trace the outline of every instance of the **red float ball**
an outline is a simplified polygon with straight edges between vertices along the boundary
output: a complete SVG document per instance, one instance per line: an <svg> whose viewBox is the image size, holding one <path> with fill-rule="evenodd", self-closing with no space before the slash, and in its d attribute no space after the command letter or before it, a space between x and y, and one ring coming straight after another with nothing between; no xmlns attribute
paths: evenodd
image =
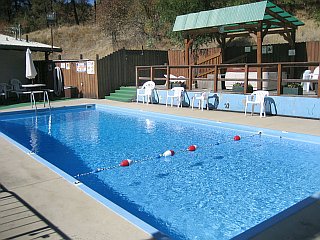
<svg viewBox="0 0 320 240"><path fill-rule="evenodd" d="M131 165L132 161L133 160L128 159L124 159L126 160L121 161L120 166L122 167L126 167Z"/></svg>
<svg viewBox="0 0 320 240"><path fill-rule="evenodd" d="M234 136L234 141L239 141L241 139L239 135L235 135L237 136Z"/></svg>
<svg viewBox="0 0 320 240"><path fill-rule="evenodd" d="M197 148L197 146L195 145L190 145L187 150L190 151L195 151Z"/></svg>

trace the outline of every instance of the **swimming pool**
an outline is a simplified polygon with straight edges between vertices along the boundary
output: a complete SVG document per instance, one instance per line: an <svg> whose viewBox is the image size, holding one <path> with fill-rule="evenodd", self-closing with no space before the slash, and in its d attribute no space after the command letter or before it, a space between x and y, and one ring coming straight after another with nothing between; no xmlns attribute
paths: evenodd
<svg viewBox="0 0 320 240"><path fill-rule="evenodd" d="M36 117L33 112L18 114L0 114L0 130L9 137L31 151L72 176L80 176L72 180L79 181L174 239L229 239L252 227L318 191L320 180L317 173L320 169L319 159L319 138L296 134L284 133L262 129L262 134L258 134L259 129L201 120L96 105L98 106L58 109L39 113ZM117 166L124 159L131 159L135 162L130 167L122 168ZM157 156L170 148L176 152L174 156L165 158ZM198 145L198 149L194 152L185 151L192 144ZM235 135L241 135L241 141L232 140ZM93 171L98 173L87 174Z"/></svg>

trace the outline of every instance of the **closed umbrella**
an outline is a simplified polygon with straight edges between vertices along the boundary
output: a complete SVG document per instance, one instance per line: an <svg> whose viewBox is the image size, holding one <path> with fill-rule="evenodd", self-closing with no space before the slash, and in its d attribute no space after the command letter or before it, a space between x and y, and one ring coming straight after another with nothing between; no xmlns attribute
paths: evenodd
<svg viewBox="0 0 320 240"><path fill-rule="evenodd" d="M36 70L32 59L31 50L28 48L26 52L26 78L30 79L34 79L36 77L37 73L37 71Z"/></svg>

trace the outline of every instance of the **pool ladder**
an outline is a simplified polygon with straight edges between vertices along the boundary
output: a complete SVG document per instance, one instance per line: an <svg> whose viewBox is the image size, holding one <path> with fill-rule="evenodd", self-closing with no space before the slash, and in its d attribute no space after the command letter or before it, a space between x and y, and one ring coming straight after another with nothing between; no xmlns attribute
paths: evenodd
<svg viewBox="0 0 320 240"><path fill-rule="evenodd" d="M30 96L31 106L33 109L34 107L36 111L37 109L36 101L35 96L35 94L39 93L43 93L43 99L44 107L46 107L46 102L51 110L50 98L49 100L49 98L48 91L50 92L51 90L39 90L37 91L31 91Z"/></svg>

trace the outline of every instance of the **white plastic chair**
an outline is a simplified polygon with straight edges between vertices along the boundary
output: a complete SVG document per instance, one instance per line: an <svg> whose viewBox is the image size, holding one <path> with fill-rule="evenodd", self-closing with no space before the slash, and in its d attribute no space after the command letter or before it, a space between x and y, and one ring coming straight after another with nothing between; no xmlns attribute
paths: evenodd
<svg viewBox="0 0 320 240"><path fill-rule="evenodd" d="M151 97L153 92L155 88L155 83L152 81L148 81L143 84L143 86L139 89L137 89L137 95L136 100L138 104L139 98L140 97L142 97L143 105L146 97L146 101L147 105L151 100Z"/></svg>
<svg viewBox="0 0 320 240"><path fill-rule="evenodd" d="M11 91L12 91L12 89L10 85L6 83L0 83L0 96L4 96L5 99L9 98L8 97L8 92Z"/></svg>
<svg viewBox="0 0 320 240"><path fill-rule="evenodd" d="M177 105L178 109L181 105L182 108L182 103L183 97L184 87L175 87L173 88L172 89L167 91L166 103L166 107L167 107L168 101L168 99L171 99L171 107L173 106L173 102L175 98L177 101Z"/></svg>
<svg viewBox="0 0 320 240"><path fill-rule="evenodd" d="M191 106L192 104L192 111L194 107L195 100L198 100L198 108L202 110L203 112L204 105L206 101L207 109L208 111L209 109L209 104L208 100L210 92L211 91L208 90L204 91L200 94L196 94L192 97L192 101Z"/></svg>
<svg viewBox="0 0 320 240"><path fill-rule="evenodd" d="M5 98L6 99L7 99L7 95L5 90L0 84L0 96L4 96Z"/></svg>
<svg viewBox="0 0 320 240"><path fill-rule="evenodd" d="M319 74L319 65L318 68L317 66L311 76L311 79L314 80L318 80Z"/></svg>
<svg viewBox="0 0 320 240"><path fill-rule="evenodd" d="M12 92L16 93L18 98L20 98L20 95L23 94L29 94L32 92L27 89L21 87L22 84L20 80L16 79L11 79L10 84L11 82L12 88Z"/></svg>
<svg viewBox="0 0 320 240"><path fill-rule="evenodd" d="M309 92L310 88L310 82L306 82L306 81L311 79L312 78L312 74L311 70L305 70L303 74L302 79L305 80L305 81L301 83L303 87L303 90Z"/></svg>
<svg viewBox="0 0 320 240"><path fill-rule="evenodd" d="M246 97L245 106L245 114L246 116L248 104L249 105L250 103L252 106L251 116L252 114L253 116L255 104L256 105L260 105L260 117L266 117L265 106L265 97L269 96L269 92L268 91L264 91L260 90L258 91L254 91L251 95L247 95Z"/></svg>

